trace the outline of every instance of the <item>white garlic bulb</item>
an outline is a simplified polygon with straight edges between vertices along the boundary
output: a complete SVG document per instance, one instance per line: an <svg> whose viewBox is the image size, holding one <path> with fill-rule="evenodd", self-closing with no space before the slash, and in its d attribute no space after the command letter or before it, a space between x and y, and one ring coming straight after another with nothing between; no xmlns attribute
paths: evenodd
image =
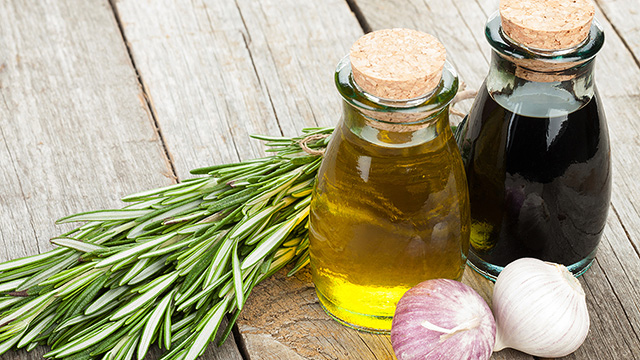
<svg viewBox="0 0 640 360"><path fill-rule="evenodd" d="M589 317L584 292L578 280L562 265L544 262L534 258L522 258L511 263L503 269L496 281L493 296L493 311L497 326L497 335L494 351L499 351L505 348L512 348L535 356L546 357L563 357L573 352L585 341L589 328Z"/></svg>

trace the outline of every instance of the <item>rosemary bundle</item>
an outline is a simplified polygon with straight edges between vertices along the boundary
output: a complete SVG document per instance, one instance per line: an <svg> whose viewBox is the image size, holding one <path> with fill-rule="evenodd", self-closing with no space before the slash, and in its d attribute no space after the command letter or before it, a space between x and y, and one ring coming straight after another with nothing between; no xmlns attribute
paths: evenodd
<svg viewBox="0 0 640 360"><path fill-rule="evenodd" d="M48 345L52 348L44 357L60 359L143 359L151 344L156 343L165 351L162 359L196 359L214 338L225 315L230 313L230 320L221 341L226 339L253 287L287 264L295 262L291 275L309 262L307 223L312 187L321 158L316 150L327 145L330 128L305 129L302 137L288 138L255 137L265 141L274 155L258 159L194 170L193 174L207 175L166 187L127 196L122 200L131 204L121 209L86 212L59 219L58 223L85 222L82 226L50 241L59 247L46 253L0 263L0 355L15 347L30 350L39 345Z"/></svg>

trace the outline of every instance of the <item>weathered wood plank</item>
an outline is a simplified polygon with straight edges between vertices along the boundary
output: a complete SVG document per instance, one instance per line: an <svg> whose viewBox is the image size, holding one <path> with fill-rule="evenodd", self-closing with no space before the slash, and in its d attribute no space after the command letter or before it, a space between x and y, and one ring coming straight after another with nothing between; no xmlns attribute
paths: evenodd
<svg viewBox="0 0 640 360"><path fill-rule="evenodd" d="M75 1L57 1L13 1L0 3L0 120L0 244L0 261L50 250L49 239L67 228L54 226L55 219L75 212L121 206L118 199L127 193L169 184L173 181L166 174L170 171L151 119L146 112L138 82L107 0ZM30 353L12 351L2 355L2 359L12 360L41 359L46 349L41 347Z"/></svg>
<svg viewBox="0 0 640 360"><path fill-rule="evenodd" d="M637 295L638 279L637 269L640 269L640 261L631 246L617 217L612 215L608 220L608 230L601 243L597 258L589 271L580 280L588 300L587 304L590 316L590 331L584 344L574 353L565 358L570 359L592 359L596 360L619 359L633 359L640 356L640 351L637 328L640 315L636 309L640 308L640 296ZM607 347L602 349L605 342Z"/></svg>
<svg viewBox="0 0 640 360"><path fill-rule="evenodd" d="M636 62L640 61L640 28L638 25L640 22L640 1L636 0L595 0L607 20L612 24L615 31L624 41L626 46L634 55Z"/></svg>
<svg viewBox="0 0 640 360"><path fill-rule="evenodd" d="M607 33L607 42L597 61L597 80L609 120L612 149L614 184L612 203L615 210L610 213L609 223L597 262L581 281L587 292L592 321L591 332L584 346L570 358L628 358L639 351L637 308L640 297L637 276L629 275L638 271L638 241L640 234L638 212L635 205L640 197L633 180L640 176L638 158L632 154L637 151L637 141L640 130L636 120L639 114L637 106L639 89L638 66L608 22L602 16L598 16ZM497 10L497 2L480 0L475 3L459 1L453 2L431 1L427 2L409 1L397 1L392 6L382 1L372 0L356 0L373 29L399 25L386 19L400 19L401 24L418 24L417 29L433 33L443 41L462 78L472 86L479 84L477 70L487 66L486 55L482 62L478 49L484 53L488 52L484 38L484 23L489 14ZM628 79L629 87L620 87L620 78ZM486 70L480 73L483 78Z"/></svg>
<svg viewBox="0 0 640 360"><path fill-rule="evenodd" d="M640 115L640 70L635 60L625 47L622 41L607 21L601 21L605 31L606 38L604 47L597 59L597 70L596 81L601 95L607 116L611 139L613 166L613 184L612 203L621 220L623 225L636 249L640 249L640 209L638 205L640 198L640 191L634 182L640 175L640 159L637 155L640 135L640 125L637 120Z"/></svg>
<svg viewBox="0 0 640 360"><path fill-rule="evenodd" d="M239 319L239 327L244 336L248 352L252 359L271 359L270 355L285 348L288 355L294 353L300 358L317 360L322 359L393 359L393 352L388 336L368 334L347 328L330 318L320 307L308 269L304 269L293 277L287 277L283 271L278 273L255 288Z"/></svg>
<svg viewBox="0 0 640 360"><path fill-rule="evenodd" d="M334 126L341 115L341 101L334 85L334 70L339 60L346 55L353 42L363 34L361 29L344 0L330 0L319 2L304 2L292 0L281 1L263 0L258 1L238 0L237 4L242 14L251 41L249 45L257 70L265 84L266 90L285 135L297 134L301 128L316 124L320 126Z"/></svg>
<svg viewBox="0 0 640 360"><path fill-rule="evenodd" d="M170 1L117 1L116 6L126 37L146 91L176 167L179 178L186 178L190 169L201 166L231 162L263 155L257 142L249 140L249 134L258 133L275 135L280 133L270 105L261 92L261 83L253 68L241 17L233 1L195 1L187 4Z"/></svg>
<svg viewBox="0 0 640 360"><path fill-rule="evenodd" d="M612 206L603 244L598 254L597 259L604 276L597 275L595 270L585 273L585 282L592 292L600 293L590 301L594 309L590 314L597 312L598 316L608 320L600 326L602 338L592 339L586 346L587 350L593 343L593 352L585 352L581 354L599 354L603 358L635 358L640 357L640 279L638 275L640 264L638 249L640 249L640 192L635 183L640 176L640 159L637 155L640 133L640 124L636 121L640 116L640 70L635 60L611 25L599 10L596 15L603 26L606 36L605 45L597 59L596 80L607 116L611 140L613 183ZM627 87L621 86L622 82L631 84ZM579 350L576 354L577 359L581 358ZM612 303L606 306L603 301ZM623 349L626 344L628 350Z"/></svg>
<svg viewBox="0 0 640 360"><path fill-rule="evenodd" d="M340 101L333 83L333 73L336 64L362 32L344 1L334 1L321 4L286 1L282 2L258 1L218 2L214 1L195 2L188 6L167 2L142 3L130 0L119 0L116 5L134 59L180 177L186 177L189 168L255 157L263 155L261 144L248 140L248 135L253 133L294 135L304 127L335 125L340 115ZM343 340L345 329L333 321L321 310L309 279L305 277L304 282L294 282L279 276L254 289L252 298L245 308L248 314L275 306L292 307L308 320L288 324L286 329L277 324L261 327L259 319L244 315L239 321L244 343L251 359L295 358L334 353L351 353L356 360L362 349L363 358L371 358L371 351L363 351L372 346L379 359L389 358L391 353L388 337L375 338L355 331ZM311 292L297 291L287 302L276 289L288 289L299 285ZM274 335L289 329L292 335L280 342L272 341ZM323 334L308 340L294 334ZM278 314L269 310L263 314L271 316Z"/></svg>
<svg viewBox="0 0 640 360"><path fill-rule="evenodd" d="M264 155L262 144L249 138L249 134L294 135L303 127L334 124L337 120L339 105L332 81L333 67L359 33L355 21L340 26L340 16L336 19L328 14L344 11L344 4L334 1L321 6L270 2L194 1L188 5L167 1L146 2L122 0L116 3L128 43L173 158L179 177L186 178L190 169L201 166L230 162ZM331 31L317 31L323 24ZM310 12L306 16L293 11Z"/></svg>
<svg viewBox="0 0 640 360"><path fill-rule="evenodd" d="M284 272L280 272L254 289L252 297L248 301L239 319L240 329L244 337L247 349L252 359L277 359L279 355L284 359L310 359L314 360L335 359L394 359L393 350L388 336L363 333L343 326L330 318L321 308L311 281L311 276L308 267L289 279ZM486 300L490 302L491 283L468 269L463 278L463 282L477 289ZM492 359L500 360L533 359L509 348L493 355Z"/></svg>

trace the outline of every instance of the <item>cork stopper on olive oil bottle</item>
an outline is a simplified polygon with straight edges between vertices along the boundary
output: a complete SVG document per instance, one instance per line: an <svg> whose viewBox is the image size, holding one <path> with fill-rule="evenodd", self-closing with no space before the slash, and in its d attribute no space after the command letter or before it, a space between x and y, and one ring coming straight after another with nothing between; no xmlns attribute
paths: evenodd
<svg viewBox="0 0 640 360"><path fill-rule="evenodd" d="M408 29L386 29L373 32L365 35L355 42L350 51L349 58L354 80L357 85L366 95L370 95L383 100L390 100L403 101L422 98L430 94L438 85L441 79L445 62L446 51L443 45L434 37L425 33ZM365 114L377 120L394 123L402 123L413 122L425 117L425 112L374 112L364 110ZM370 121L369 124L378 129L396 131L401 135L411 129L382 122Z"/></svg>
<svg viewBox="0 0 640 360"><path fill-rule="evenodd" d="M369 33L358 40L351 49L350 56L340 63L336 72L336 86L343 98L343 116L332 135L320 167L311 205L309 233L312 276L320 302L329 315L345 325L361 330L383 333L389 332L397 302L407 290L425 280L437 278L460 279L466 262L469 234L468 194L461 159L449 125L448 107L457 90L457 78L451 66L446 63L444 46L430 35L409 29L390 29Z"/></svg>
<svg viewBox="0 0 640 360"><path fill-rule="evenodd" d="M351 48L349 57L351 62L354 80L365 92L384 99L403 100L421 97L433 91L440 81L445 60L446 52L444 46L431 35L418 31L406 29L388 29L369 33L355 42Z"/></svg>

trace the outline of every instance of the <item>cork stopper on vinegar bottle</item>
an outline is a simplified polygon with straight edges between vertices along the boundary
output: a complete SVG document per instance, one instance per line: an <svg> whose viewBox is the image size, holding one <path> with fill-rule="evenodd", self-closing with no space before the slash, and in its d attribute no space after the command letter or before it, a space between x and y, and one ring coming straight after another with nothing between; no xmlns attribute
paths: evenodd
<svg viewBox="0 0 640 360"><path fill-rule="evenodd" d="M377 97L385 99L400 100L419 98L433 91L439 83L445 61L446 52L444 46L431 35L410 29L387 29L368 33L355 42L350 51L350 59L354 80L364 91Z"/></svg>
<svg viewBox="0 0 640 360"><path fill-rule="evenodd" d="M587 38L595 12L594 7L589 0L500 0L499 8L503 31L513 40L529 48L544 50L558 50L567 49L577 46Z"/></svg>

